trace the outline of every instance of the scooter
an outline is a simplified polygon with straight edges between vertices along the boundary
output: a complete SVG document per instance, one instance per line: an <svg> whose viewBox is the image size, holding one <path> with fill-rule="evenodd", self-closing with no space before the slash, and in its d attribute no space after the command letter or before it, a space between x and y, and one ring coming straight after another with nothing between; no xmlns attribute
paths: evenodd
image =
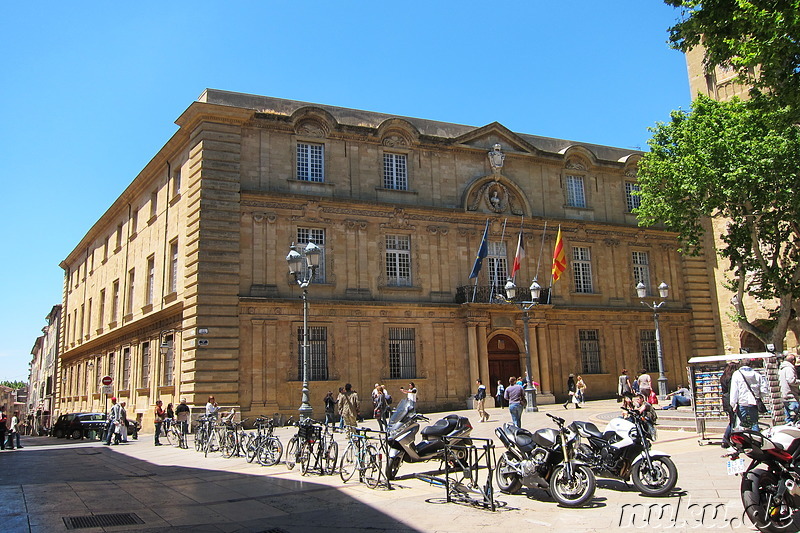
<svg viewBox="0 0 800 533"><path fill-rule="evenodd" d="M387 424L388 460L387 475L390 480L395 478L402 462L414 463L436 459L451 461L453 468L463 468L467 455L466 449L460 447L471 445L471 439L468 438L473 428L468 419L454 414L444 417L421 431L423 440L415 442L416 435L420 427L419 421L429 421L429 419L415 411L415 403L404 398L397 406ZM449 456L445 459L446 442L452 445Z"/></svg>
<svg viewBox="0 0 800 533"><path fill-rule="evenodd" d="M577 450L577 457L592 467L595 472L612 476L627 481L631 478L638 491L647 496L661 496L667 494L675 487L678 477L677 468L668 454L651 448L651 442L655 440L657 433L653 422L634 409L625 409L627 416L612 419L602 433L592 422L575 421L569 427L587 442L581 442Z"/></svg>

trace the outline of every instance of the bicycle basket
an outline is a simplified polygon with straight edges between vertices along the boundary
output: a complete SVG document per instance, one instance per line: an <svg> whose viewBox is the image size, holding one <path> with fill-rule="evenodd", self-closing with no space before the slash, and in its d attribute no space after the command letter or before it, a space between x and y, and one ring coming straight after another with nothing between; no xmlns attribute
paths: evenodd
<svg viewBox="0 0 800 533"><path fill-rule="evenodd" d="M301 425L298 429L298 439L306 441L315 441L320 439L321 435L321 427L314 425Z"/></svg>

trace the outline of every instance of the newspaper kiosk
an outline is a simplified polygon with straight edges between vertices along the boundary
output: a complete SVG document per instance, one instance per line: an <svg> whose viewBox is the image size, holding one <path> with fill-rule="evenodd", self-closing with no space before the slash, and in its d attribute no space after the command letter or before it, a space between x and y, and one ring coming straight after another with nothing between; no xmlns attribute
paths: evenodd
<svg viewBox="0 0 800 533"><path fill-rule="evenodd" d="M778 359L775 353L767 352L746 354L732 354L713 356L694 357L688 360L687 374L693 397L693 406L697 432L700 436L699 442L701 445L713 439L717 441L721 440L721 435L708 436L706 432L708 420L718 420L727 421L728 416L723 409L720 379L724 369L728 362L749 359L754 361L752 368L767 378L771 393L771 401L764 401L769 412L761 417L769 417L773 424L782 423L784 417L778 379Z"/></svg>

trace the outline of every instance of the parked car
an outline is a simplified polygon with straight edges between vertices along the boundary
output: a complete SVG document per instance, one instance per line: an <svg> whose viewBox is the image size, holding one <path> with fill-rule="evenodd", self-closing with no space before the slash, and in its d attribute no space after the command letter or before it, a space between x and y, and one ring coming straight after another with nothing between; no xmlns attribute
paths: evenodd
<svg viewBox="0 0 800 533"><path fill-rule="evenodd" d="M75 439L80 439L84 438L93 439L100 439L104 438L106 429L106 413L71 413L60 415L52 428L51 434L57 438L61 438L65 437ZM127 426L128 432L134 439L138 438L138 433L139 425L136 421L129 418L127 421Z"/></svg>

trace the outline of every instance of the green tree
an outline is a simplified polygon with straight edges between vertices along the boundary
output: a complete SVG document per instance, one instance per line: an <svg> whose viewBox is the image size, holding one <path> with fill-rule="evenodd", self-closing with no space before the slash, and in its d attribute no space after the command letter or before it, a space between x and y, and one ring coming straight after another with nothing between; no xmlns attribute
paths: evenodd
<svg viewBox="0 0 800 533"><path fill-rule="evenodd" d="M767 98L757 97L749 101L719 102L700 96L693 103L691 112L673 111L669 122L657 124L648 143L651 151L643 156L638 172L641 206L637 211L642 226L660 223L679 234L684 253L699 253L708 219L724 219L727 224L717 253L730 261L731 269L724 282L737 296L735 318L741 328L781 350L786 332L795 315L800 293L800 179L800 129L793 123L789 107L780 108ZM778 301L771 312L771 330L763 331L749 321L742 303L744 293L766 302Z"/></svg>
<svg viewBox="0 0 800 533"><path fill-rule="evenodd" d="M783 102L796 104L800 95L800 0L663 0L667 4L681 9L681 20L669 30L671 46L685 52L701 44L705 49L705 63L707 67L726 66L734 68L746 84L764 89L780 98Z"/></svg>
<svg viewBox="0 0 800 533"><path fill-rule="evenodd" d="M14 389L18 389L27 386L27 382L17 381L13 381L3 380L5 381L0 381L0 385L1 385Z"/></svg>

